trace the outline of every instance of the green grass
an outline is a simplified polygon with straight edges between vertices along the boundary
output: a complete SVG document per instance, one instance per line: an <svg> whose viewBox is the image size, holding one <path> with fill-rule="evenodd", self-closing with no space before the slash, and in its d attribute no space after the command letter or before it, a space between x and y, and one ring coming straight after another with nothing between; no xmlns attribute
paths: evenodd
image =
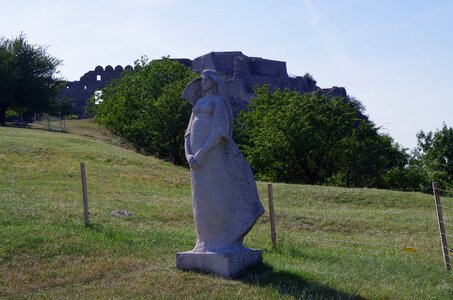
<svg viewBox="0 0 453 300"><path fill-rule="evenodd" d="M195 240L190 193L190 180L188 170L116 146L115 139L88 121L73 121L72 133L59 133L33 129L0 128L0 298L184 298L259 299L296 298L317 299L321 298L344 299L352 298L389 299L453 299L453 276L444 270L439 244L433 201L430 195L367 189L351 189L317 186L274 184L278 249L271 249L267 211L246 238L246 246L263 249L264 264L248 272L237 280L226 280L212 275L180 271L175 268L175 253L192 249ZM86 162L92 226L86 228L83 224L80 166L81 161ZM261 198L267 207L266 183L258 183ZM111 212L124 209L133 214L127 217L114 217ZM453 210L444 212L447 222L453 223ZM442 197L444 205L453 207L453 199ZM404 247L415 247L416 253L405 253Z"/></svg>
<svg viewBox="0 0 453 300"><path fill-rule="evenodd" d="M50 131L57 132L63 131L64 132L85 137L90 139L94 139L102 141L108 143L126 148L132 149L133 147L125 140L112 134L108 131L98 126L92 119L68 120L64 120L63 128L60 128L61 124L57 118L50 120ZM38 122L32 123L31 126L34 129L40 129L49 131L49 124L47 120L43 120Z"/></svg>

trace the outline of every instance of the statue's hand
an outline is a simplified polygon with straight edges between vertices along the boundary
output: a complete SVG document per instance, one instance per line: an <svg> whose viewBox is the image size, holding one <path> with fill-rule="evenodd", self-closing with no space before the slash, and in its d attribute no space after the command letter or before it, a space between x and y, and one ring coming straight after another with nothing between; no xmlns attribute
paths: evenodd
<svg viewBox="0 0 453 300"><path fill-rule="evenodd" d="M204 149L200 149L194 156L194 158L198 166L200 166L202 163L204 159L205 153Z"/></svg>
<svg viewBox="0 0 453 300"><path fill-rule="evenodd" d="M187 157L188 163L190 168L195 168L199 167L199 165L195 159L195 156L193 155L188 155Z"/></svg>

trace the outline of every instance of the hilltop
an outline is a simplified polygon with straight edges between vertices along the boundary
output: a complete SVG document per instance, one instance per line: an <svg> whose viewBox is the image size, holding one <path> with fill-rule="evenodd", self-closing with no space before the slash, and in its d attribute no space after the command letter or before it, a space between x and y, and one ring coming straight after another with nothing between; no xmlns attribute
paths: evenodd
<svg viewBox="0 0 453 300"><path fill-rule="evenodd" d="M246 246L263 249L264 265L249 271L235 282L210 275L178 271L175 267L175 253L193 248L195 237L191 205L190 179L188 170L118 146L119 142L88 121L73 121L77 126L69 134L32 129L0 128L0 298L44 297L49 298L237 298L250 299L302 298L441 299L451 299L453 292L453 277L444 270L440 252L433 200L431 195L371 189L351 189L321 186L274 184L278 249L271 249L267 211L245 239ZM86 228L83 224L80 167L81 161L86 162L92 226ZM267 207L266 183L258 182L262 203ZM114 216L116 210L125 210L132 214L126 217ZM453 212L445 216L447 222L453 218ZM416 253L403 251L409 246ZM445 205L453 199L443 198Z"/></svg>

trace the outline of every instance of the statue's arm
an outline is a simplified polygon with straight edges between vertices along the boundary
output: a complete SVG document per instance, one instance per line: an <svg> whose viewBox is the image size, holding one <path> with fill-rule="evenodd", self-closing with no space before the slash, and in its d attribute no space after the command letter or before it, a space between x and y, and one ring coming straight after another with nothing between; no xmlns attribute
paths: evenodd
<svg viewBox="0 0 453 300"><path fill-rule="evenodd" d="M190 133L185 135L185 153L186 157L189 155L193 155L191 150L190 141Z"/></svg>
<svg viewBox="0 0 453 300"><path fill-rule="evenodd" d="M189 135L185 137L185 152L186 158L188 162L190 168L195 168L199 166L199 165L195 159L195 155L192 154L190 148L190 135Z"/></svg>
<svg viewBox="0 0 453 300"><path fill-rule="evenodd" d="M211 134L206 141L203 146L197 152L194 156L195 162L199 165L201 164L206 154L219 144L222 140L222 136L221 136L217 134Z"/></svg>
<svg viewBox="0 0 453 300"><path fill-rule="evenodd" d="M194 157L195 160L198 165L202 164L203 161L206 154L222 142L226 141L228 137L229 128L230 124L227 109L222 99L217 99L216 104L213 115L211 132L208 138L205 142L203 146L197 152Z"/></svg>
<svg viewBox="0 0 453 300"><path fill-rule="evenodd" d="M194 162L195 159L191 149L190 142L190 133L193 119L194 117L192 112L192 114L184 137L185 155L190 167L193 167L195 163Z"/></svg>

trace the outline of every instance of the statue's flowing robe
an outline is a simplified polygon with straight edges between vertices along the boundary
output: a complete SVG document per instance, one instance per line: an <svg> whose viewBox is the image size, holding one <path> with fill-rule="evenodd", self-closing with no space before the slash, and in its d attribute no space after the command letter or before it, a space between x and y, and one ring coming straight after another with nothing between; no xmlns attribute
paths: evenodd
<svg viewBox="0 0 453 300"><path fill-rule="evenodd" d="M201 97L194 105L186 135L190 135L190 145L192 154L196 153L205 143L210 138L221 136L221 142L208 152L200 163L199 167L191 168L191 179L193 208L197 237L197 241L194 252L214 252L234 250L242 247L243 239L264 210L259 198L253 174L246 160L231 137L231 120L224 99L218 96Z"/></svg>

